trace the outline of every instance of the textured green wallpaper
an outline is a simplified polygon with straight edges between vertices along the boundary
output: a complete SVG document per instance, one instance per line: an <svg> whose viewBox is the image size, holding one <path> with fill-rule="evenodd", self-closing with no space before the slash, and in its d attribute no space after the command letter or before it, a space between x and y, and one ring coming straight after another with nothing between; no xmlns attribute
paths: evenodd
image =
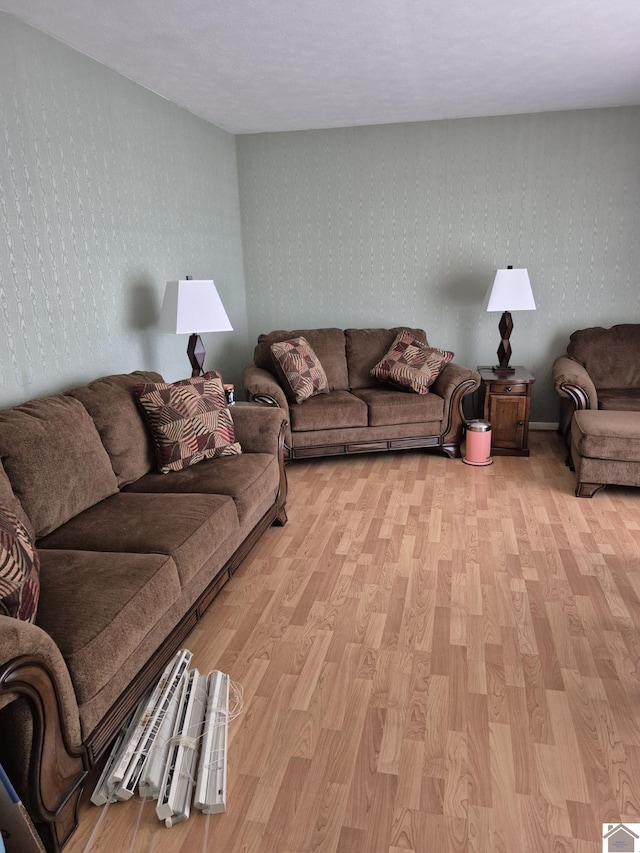
<svg viewBox="0 0 640 853"><path fill-rule="evenodd" d="M640 321L640 108L609 109L345 129L239 136L237 145L249 329L251 337L274 328L330 326L383 326L405 324L425 326L431 344L455 350L456 360L471 366L496 363L499 315L482 312L482 300L496 268L508 265L528 267L538 311L514 313L513 363L525 365L536 374L531 417L536 422L556 422L558 405L549 379L553 358L565 350L570 331L587 326Z"/></svg>
<svg viewBox="0 0 640 853"><path fill-rule="evenodd" d="M482 300L496 266L527 266L539 310L514 315L513 361L534 371L533 421L556 421L557 403L550 384L551 363L576 327L640 320L639 256L640 216L640 107L233 137L7 15L0 15L0 406L61 389L105 373L153 367L171 380L187 374L186 339L157 332L155 324L166 280L186 275L215 279L235 332L206 336L207 367L216 367L237 384L258 332L287 326L423 324L433 344L453 349L458 361L471 365L495 362L499 315L482 313Z"/></svg>
<svg viewBox="0 0 640 853"><path fill-rule="evenodd" d="M98 376L140 368L156 369L172 380L189 374L186 337L159 333L155 325L166 281L185 276L215 279L235 332L205 336L207 366L222 369L226 378L237 381L247 347L246 314L234 137L194 116L4 13L0 13L0 394L0 406L59 390Z"/></svg>

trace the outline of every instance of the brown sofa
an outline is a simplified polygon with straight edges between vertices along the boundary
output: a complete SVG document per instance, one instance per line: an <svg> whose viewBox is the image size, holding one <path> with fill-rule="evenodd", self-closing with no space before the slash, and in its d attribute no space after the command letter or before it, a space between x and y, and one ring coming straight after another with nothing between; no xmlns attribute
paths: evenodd
<svg viewBox="0 0 640 853"><path fill-rule="evenodd" d="M156 474L151 440L131 390L134 383L163 381L157 373L136 373L102 378L68 393L35 400L0 412L0 501L18 516L36 541L40 562L41 589L35 624L0 615L0 761L23 799L48 849L60 850L76 825L78 801L87 772L102 756L136 704L145 695L227 579L270 523L285 523L286 481L284 465L284 412L264 406L237 406L230 409L242 454L207 460L179 472Z"/></svg>
<svg viewBox="0 0 640 853"><path fill-rule="evenodd" d="M559 430L565 437L568 446L570 441L572 416L575 411L594 409L633 412L640 412L640 324L619 324L610 328L594 327L576 331L571 334L566 355L558 357L553 364L553 376L554 386L561 399Z"/></svg>
<svg viewBox="0 0 640 853"><path fill-rule="evenodd" d="M371 369L382 359L403 327L387 329L341 329L333 328L287 331L282 330L260 335L254 354L254 363L243 372L243 385L247 399L266 402L285 410L289 424L286 440L288 454L291 459L372 451L414 448L438 448L451 457L459 456L463 430L462 398L478 388L480 379L478 372L451 362L446 365L426 395L420 395L380 382L370 374ZM270 346L274 343L301 336L306 338L316 354L327 376L330 392L313 396L301 403L290 403L277 376L271 356ZM409 329L420 341L428 342L423 329Z"/></svg>

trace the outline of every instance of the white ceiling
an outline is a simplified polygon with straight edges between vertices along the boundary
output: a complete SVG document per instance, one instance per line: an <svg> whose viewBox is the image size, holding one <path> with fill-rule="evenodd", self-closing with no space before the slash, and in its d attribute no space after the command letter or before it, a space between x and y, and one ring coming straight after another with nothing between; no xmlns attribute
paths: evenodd
<svg viewBox="0 0 640 853"><path fill-rule="evenodd" d="M305 129L640 104L640 0L391 0L27 0L0 0L1 8L203 118L233 133Z"/></svg>

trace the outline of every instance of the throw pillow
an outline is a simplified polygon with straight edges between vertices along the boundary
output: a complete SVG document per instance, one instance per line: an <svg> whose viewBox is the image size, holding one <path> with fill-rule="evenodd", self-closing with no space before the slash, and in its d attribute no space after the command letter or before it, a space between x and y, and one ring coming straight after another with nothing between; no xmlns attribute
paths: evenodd
<svg viewBox="0 0 640 853"><path fill-rule="evenodd" d="M227 404L221 379L208 373L201 377L169 383L149 383L134 386L133 390L136 395L149 427L155 447L158 470L162 473L181 470L206 459L241 454L241 445L236 441L233 421Z"/></svg>
<svg viewBox="0 0 640 853"><path fill-rule="evenodd" d="M270 348L275 367L282 382L288 398L298 403L302 402L312 396L330 391L328 381L324 370L315 352L304 336L293 339L274 343Z"/></svg>
<svg viewBox="0 0 640 853"><path fill-rule="evenodd" d="M39 570L40 566L38 553L32 540L22 522L6 507L0 505L0 613L29 622L34 622L39 598L40 584Z"/></svg>
<svg viewBox="0 0 640 853"><path fill-rule="evenodd" d="M416 339L410 331L406 330L399 333L391 347L380 362L373 367L370 374L384 382L388 382L413 391L419 394L426 394L446 364L450 362L454 356L453 352L430 347L423 342Z"/></svg>

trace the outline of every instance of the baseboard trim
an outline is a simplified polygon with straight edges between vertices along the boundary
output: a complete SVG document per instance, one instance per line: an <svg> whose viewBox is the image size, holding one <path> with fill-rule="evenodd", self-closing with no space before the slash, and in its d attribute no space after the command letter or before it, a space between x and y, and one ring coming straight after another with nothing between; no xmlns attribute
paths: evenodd
<svg viewBox="0 0 640 853"><path fill-rule="evenodd" d="M547 431L557 431L559 427L559 422L530 422L529 426L530 430Z"/></svg>

